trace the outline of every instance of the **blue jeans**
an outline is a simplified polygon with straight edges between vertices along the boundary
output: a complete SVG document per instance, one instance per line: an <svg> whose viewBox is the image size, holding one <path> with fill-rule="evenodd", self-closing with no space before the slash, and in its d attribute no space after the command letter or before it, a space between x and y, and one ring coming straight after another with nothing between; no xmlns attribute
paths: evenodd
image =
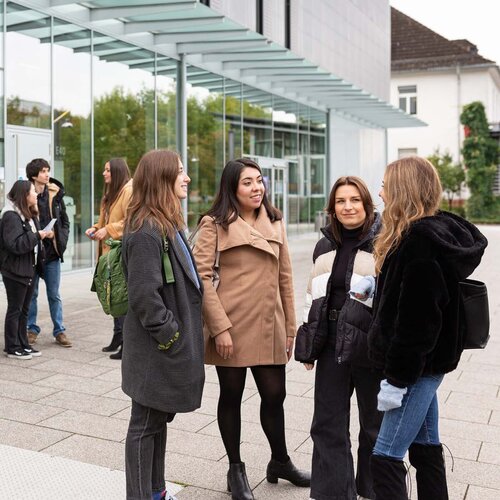
<svg viewBox="0 0 500 500"><path fill-rule="evenodd" d="M63 324L63 318L62 303L59 291L61 269L60 260L58 259L45 263L44 268L44 274L43 278L45 282L50 313L53 325L53 334L55 338L60 333L65 331ZM36 272L33 283L34 290L28 315L28 321L27 330L39 334L42 329L36 324L37 316L37 303L39 284L39 276Z"/></svg>
<svg viewBox="0 0 500 500"><path fill-rule="evenodd" d="M415 384L408 386L408 390L402 401L401 407L385 412L382 423L374 449L373 454L398 460L402 460L412 443L427 445L440 445L438 426L439 415L438 410L438 402L436 392L443 379L444 375L434 375L419 378Z"/></svg>

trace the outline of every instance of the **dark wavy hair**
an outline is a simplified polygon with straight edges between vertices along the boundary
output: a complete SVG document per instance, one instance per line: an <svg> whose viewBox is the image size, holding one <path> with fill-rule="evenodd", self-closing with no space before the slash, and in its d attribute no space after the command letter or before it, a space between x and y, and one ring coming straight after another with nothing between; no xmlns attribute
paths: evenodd
<svg viewBox="0 0 500 500"><path fill-rule="evenodd" d="M111 158L109 161L110 166L111 182L108 184L104 183L104 189L101 204L104 209L108 211L115 201L124 185L130 180L131 176L127 161L123 158Z"/></svg>
<svg viewBox="0 0 500 500"><path fill-rule="evenodd" d="M35 217L38 213L37 205L30 207L28 204L27 198L33 185L31 181L25 180L17 180L13 185L7 196L7 197L15 206L28 221Z"/></svg>
<svg viewBox="0 0 500 500"><path fill-rule="evenodd" d="M222 172L219 188L211 208L204 214L199 219L206 215L210 216L226 230L231 223L238 219L240 215L240 206L236 195L239 183L241 172L248 167L256 169L262 175L261 167L254 161L247 158L238 158L240 159L231 160L226 164ZM262 202L271 221L282 220L282 213L270 203L266 191Z"/></svg>

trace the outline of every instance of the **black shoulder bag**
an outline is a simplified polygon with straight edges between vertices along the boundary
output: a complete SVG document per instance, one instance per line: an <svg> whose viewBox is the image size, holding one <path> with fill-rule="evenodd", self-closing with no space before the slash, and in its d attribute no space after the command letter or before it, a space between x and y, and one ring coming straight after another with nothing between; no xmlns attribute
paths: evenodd
<svg viewBox="0 0 500 500"><path fill-rule="evenodd" d="M490 336L489 331L490 326L488 298L486 285L480 281L468 279L459 282L461 296L460 305L460 326L463 330L464 334L464 349L484 349L488 342Z"/></svg>

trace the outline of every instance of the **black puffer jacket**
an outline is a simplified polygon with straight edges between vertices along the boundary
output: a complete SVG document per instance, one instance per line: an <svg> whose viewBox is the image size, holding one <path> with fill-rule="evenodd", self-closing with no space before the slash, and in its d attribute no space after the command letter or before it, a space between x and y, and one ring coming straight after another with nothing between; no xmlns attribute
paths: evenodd
<svg viewBox="0 0 500 500"><path fill-rule="evenodd" d="M317 360L328 338L328 310L331 292L331 276L336 253L338 247L329 226L322 229L324 236L317 242L313 255L313 265L310 275L306 296L306 304L304 310L303 323L298 330L295 348L295 360L305 363L312 363ZM346 300L338 318L335 355L338 363L350 361L365 365L370 364L367 355L367 334L371 321L372 314L371 307L371 300L361 302L350 297L347 292ZM355 247L349 259L345 280L346 290L350 290L354 275L361 276L374 275L375 271L372 253L373 247L373 240L380 228L380 217L377 212L375 222L368 233Z"/></svg>
<svg viewBox="0 0 500 500"><path fill-rule="evenodd" d="M33 232L31 225L16 211L8 199L6 205L1 213L0 226L0 266L2 275L19 282L30 285L36 268L35 249L38 245L38 251L42 253L42 245L40 245L40 237L38 232ZM39 229L38 224L36 219L34 219L36 228ZM40 254L39 262L41 263L41 258L42 254Z"/></svg>
<svg viewBox="0 0 500 500"><path fill-rule="evenodd" d="M374 317L369 334L369 355L376 366L384 370L385 375L392 384L402 387L412 384L421 376L446 373L456 368L463 349L463 341L459 328L459 281L469 276L479 264L488 242L473 224L451 213L441 212L435 216L422 218L411 226L396 251L387 258L378 279L374 308Z"/></svg>
<svg viewBox="0 0 500 500"><path fill-rule="evenodd" d="M65 194L64 187L62 183L54 178L50 178L49 183L46 188L48 191L48 200L50 217L57 219L54 229L55 237L46 241L45 244L53 244L62 263L63 261L63 255L66 249L69 237L70 225L66 210L65 204L63 199Z"/></svg>

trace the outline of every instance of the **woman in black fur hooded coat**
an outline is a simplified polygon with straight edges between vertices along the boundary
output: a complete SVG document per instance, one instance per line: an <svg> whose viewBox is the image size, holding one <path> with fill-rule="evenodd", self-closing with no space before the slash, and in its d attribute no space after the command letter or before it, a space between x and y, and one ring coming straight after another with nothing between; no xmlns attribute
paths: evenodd
<svg viewBox="0 0 500 500"><path fill-rule="evenodd" d="M422 499L444 500L448 498L445 469L438 429L438 406L436 392L445 374L457 368L463 348L463 340L459 325L459 281L469 276L480 263L487 241L475 226L456 215L438 210L442 196L442 189L436 169L426 159L411 156L388 164L380 195L385 203L381 230L374 244L375 263L378 276L377 289L374 305L374 317L369 334L369 354L374 364L385 371L378 397L378 409L385 412L382 424L371 459L376 499L408 500L405 480L406 470L402 459L408 450L410 462L416 469L418 497Z"/></svg>

